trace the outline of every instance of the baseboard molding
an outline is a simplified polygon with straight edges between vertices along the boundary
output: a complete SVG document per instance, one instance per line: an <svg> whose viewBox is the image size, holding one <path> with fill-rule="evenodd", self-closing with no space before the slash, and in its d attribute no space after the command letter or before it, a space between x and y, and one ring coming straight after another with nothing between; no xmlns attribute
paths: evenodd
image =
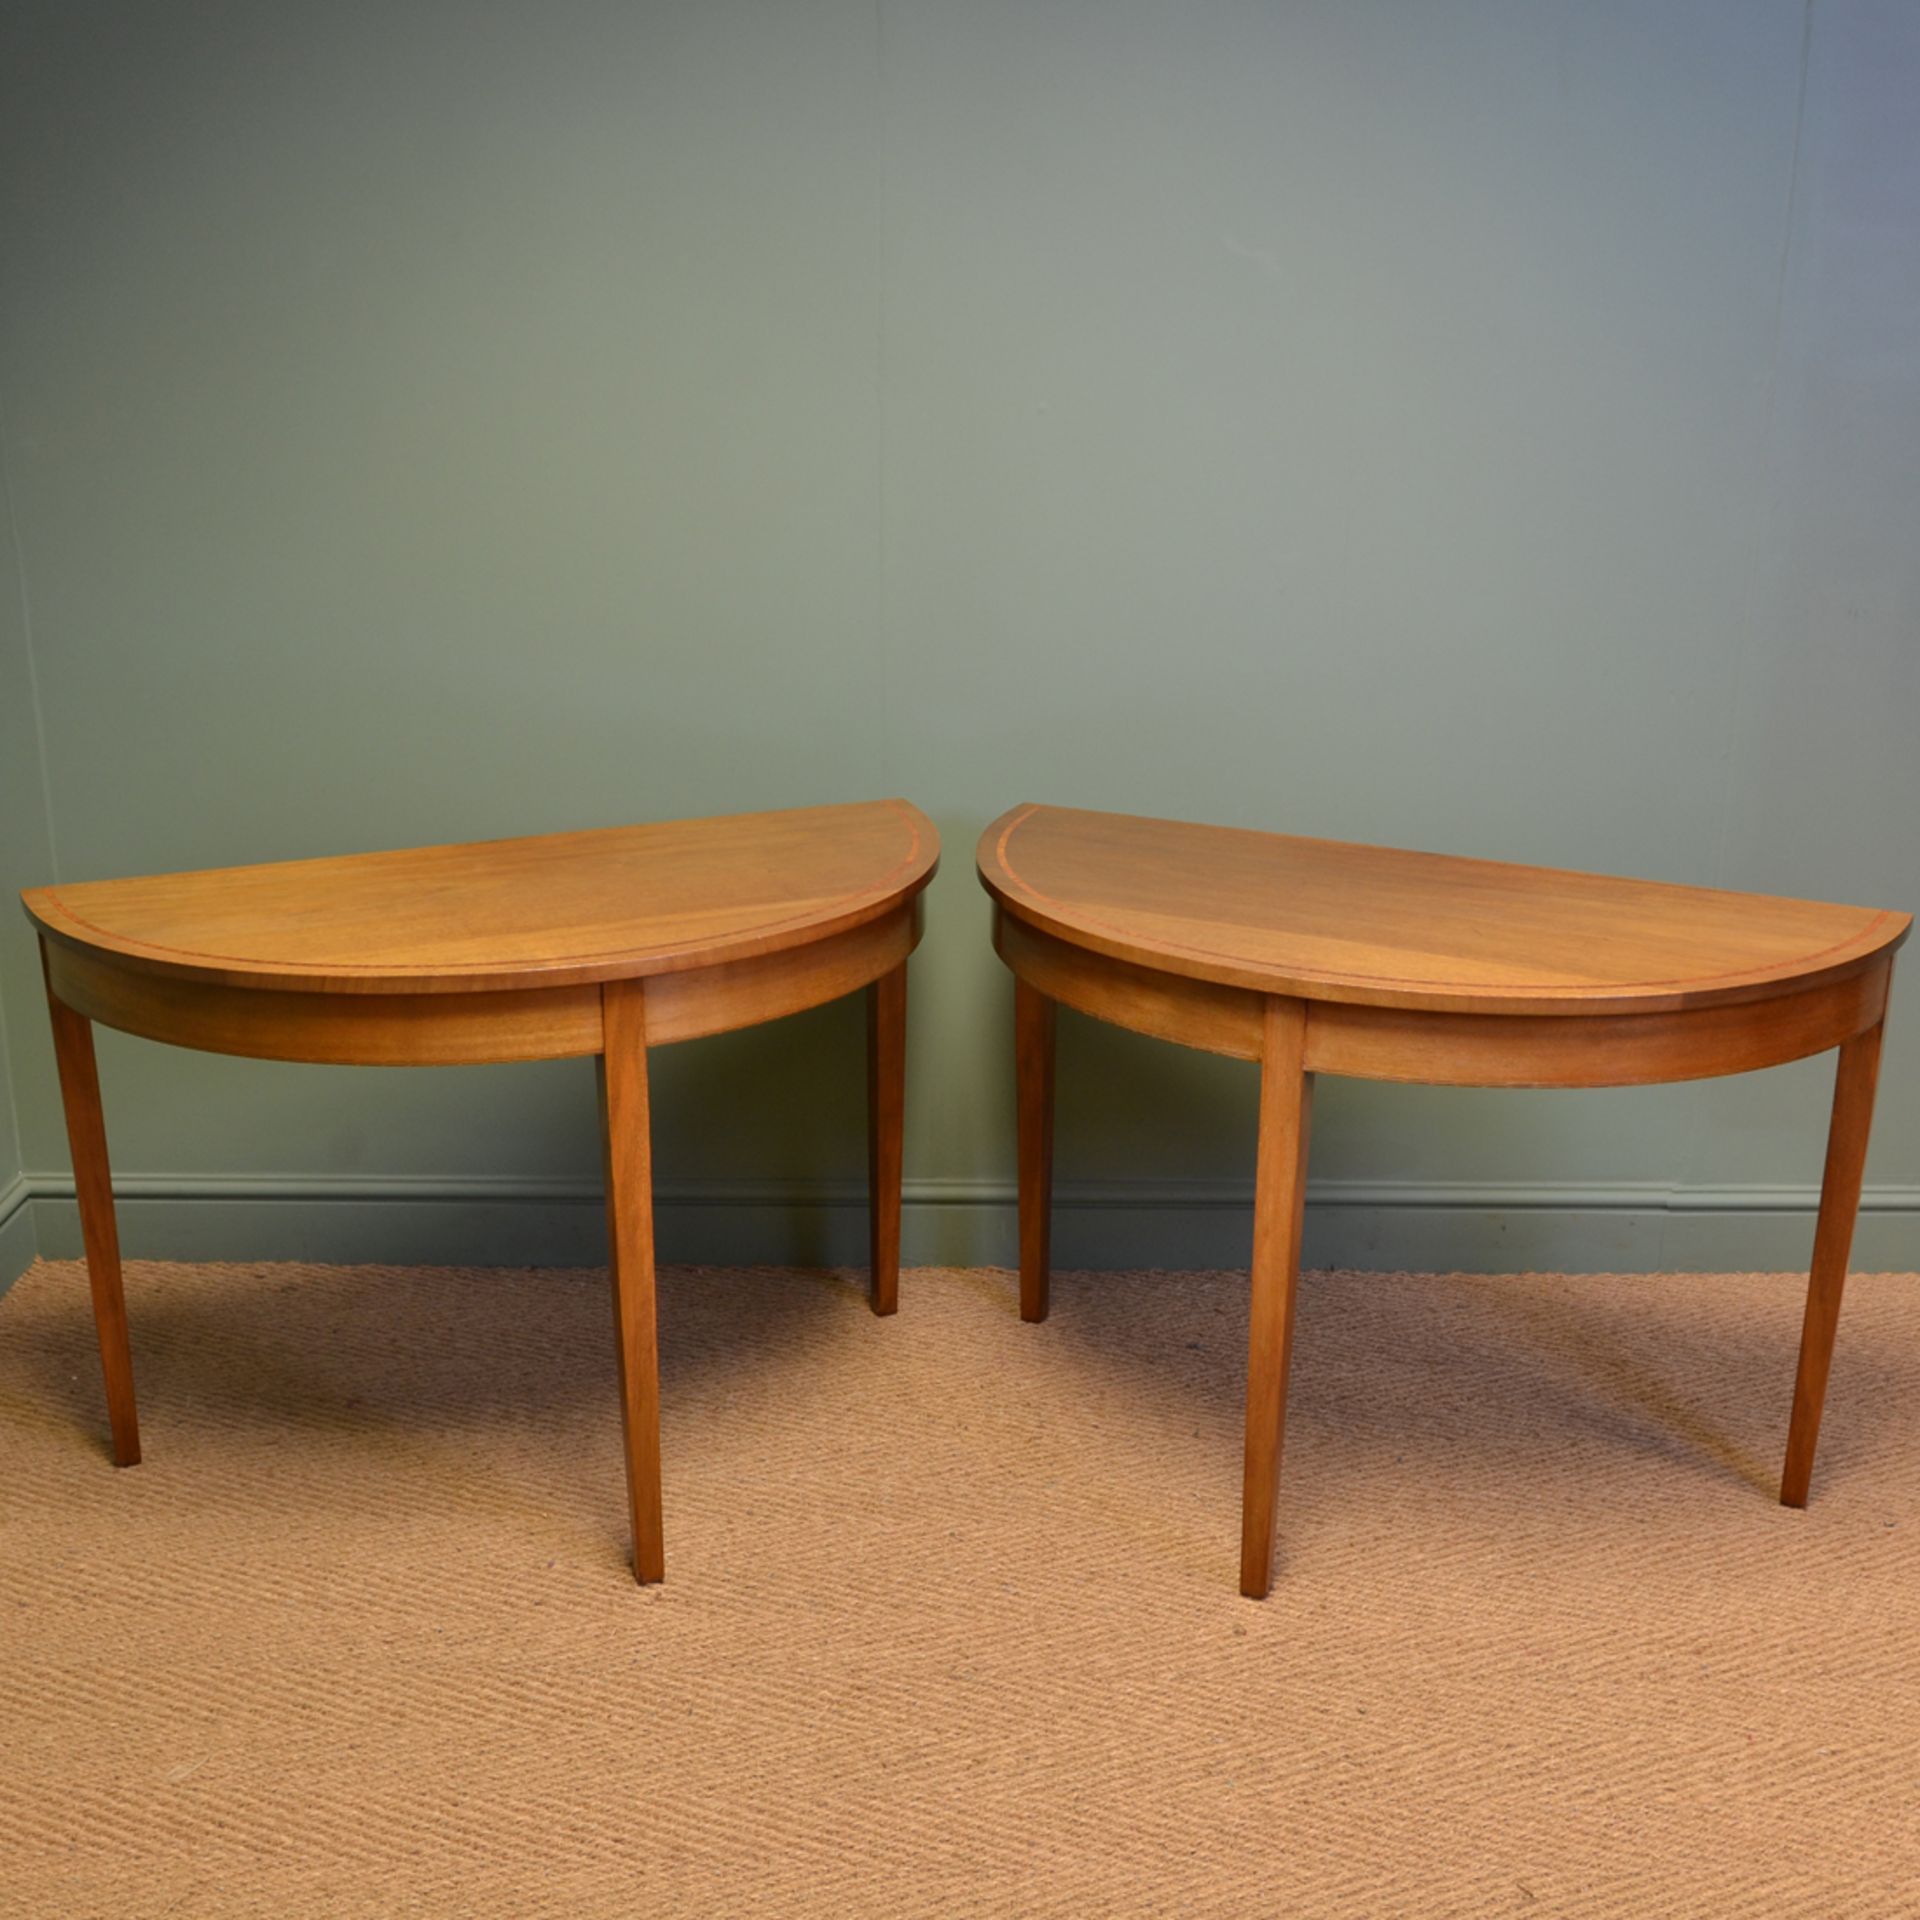
<svg viewBox="0 0 1920 1920"><path fill-rule="evenodd" d="M25 1176L16 1176L0 1188L0 1294L31 1264L37 1253L36 1225L34 1215L34 1190Z"/></svg>
<svg viewBox="0 0 1920 1920"><path fill-rule="evenodd" d="M1305 1252L1309 1265L1386 1269L1498 1271L1775 1270L1806 1264L1818 1198L1815 1186L1697 1187L1327 1181L1310 1187ZM605 1258L600 1189L591 1181L457 1177L132 1174L116 1177L123 1241L130 1257L511 1265L597 1264ZM655 1202L662 1259L723 1264L855 1265L865 1260L865 1190L857 1184L714 1183L661 1188ZM1238 1267L1249 1258L1251 1190L1243 1183L1133 1182L1065 1187L1057 1194L1054 1245L1060 1267ZM909 1180L902 1247L909 1264L1010 1265L1017 1257L1015 1202L1010 1182ZM51 1258L75 1258L81 1249L70 1174L28 1174L0 1195L0 1232ZM1853 1263L1858 1270L1920 1270L1920 1186L1881 1186L1864 1194Z"/></svg>

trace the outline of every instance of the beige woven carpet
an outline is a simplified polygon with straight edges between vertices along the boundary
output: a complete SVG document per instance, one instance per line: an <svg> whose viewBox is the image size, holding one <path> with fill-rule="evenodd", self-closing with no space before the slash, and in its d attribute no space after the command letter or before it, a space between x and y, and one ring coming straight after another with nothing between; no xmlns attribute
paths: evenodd
<svg viewBox="0 0 1920 1920"><path fill-rule="evenodd" d="M1797 1277L1508 1278L1312 1275L1304 1282L1276 1593L1258 1605L1234 1592L1245 1280L1231 1275L1064 1275L1046 1327L1021 1325L1005 1273L909 1273L897 1319L873 1320L852 1276L685 1270L663 1275L669 1583L643 1592L627 1579L608 1318L600 1273L148 1266L129 1269L147 1463L110 1470L81 1270L43 1263L0 1302L0 1910L10 1916L441 1915L1884 1915L1920 1913L1920 1278L1859 1278L1850 1290L1812 1508L1774 1503L1802 1285Z"/></svg>

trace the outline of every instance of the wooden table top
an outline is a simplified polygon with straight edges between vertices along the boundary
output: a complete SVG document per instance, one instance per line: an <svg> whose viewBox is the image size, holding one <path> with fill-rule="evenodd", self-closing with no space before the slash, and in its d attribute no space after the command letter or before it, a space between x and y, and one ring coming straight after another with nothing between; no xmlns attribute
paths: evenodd
<svg viewBox="0 0 1920 1920"><path fill-rule="evenodd" d="M1078 946L1161 971L1304 998L1437 1011L1594 1014L1673 1011L1761 998L1866 969L1902 943L1912 923L1906 914L1073 809L1024 804L993 822L978 844L982 884L1007 911Z"/></svg>
<svg viewBox="0 0 1920 1920"><path fill-rule="evenodd" d="M930 820L904 800L889 800L618 827L524 838L37 888L22 894L28 914L49 937L143 970L229 985L349 993L462 991L570 985L686 970L795 948L880 917L924 888L938 863L938 836Z"/></svg>

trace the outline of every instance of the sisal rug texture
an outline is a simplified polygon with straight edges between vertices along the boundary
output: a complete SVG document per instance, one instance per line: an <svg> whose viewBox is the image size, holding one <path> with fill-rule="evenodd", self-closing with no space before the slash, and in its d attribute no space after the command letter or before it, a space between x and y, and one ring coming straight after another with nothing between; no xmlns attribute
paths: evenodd
<svg viewBox="0 0 1920 1920"><path fill-rule="evenodd" d="M1228 1273L1061 1275L1047 1325L1020 1324L1004 1272L910 1272L895 1320L870 1317L856 1276L677 1269L662 1275L668 1584L643 1592L628 1578L608 1305L601 1273L133 1264L128 1273L146 1464L111 1470L82 1270L43 1262L0 1303L0 1912L10 1917L833 1915L873 1916L1920 1915L1920 1277L1859 1277L1849 1291L1810 1510L1775 1504L1803 1283L1798 1276L1505 1277L1315 1274L1304 1279L1274 1596L1252 1604L1235 1593L1245 1279Z"/></svg>

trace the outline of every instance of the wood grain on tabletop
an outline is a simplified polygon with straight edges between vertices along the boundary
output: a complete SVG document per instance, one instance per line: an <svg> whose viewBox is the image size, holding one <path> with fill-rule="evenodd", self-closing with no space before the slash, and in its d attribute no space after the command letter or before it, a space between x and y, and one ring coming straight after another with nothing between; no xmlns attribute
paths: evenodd
<svg viewBox="0 0 1920 1920"><path fill-rule="evenodd" d="M451 991L563 985L658 974L785 950L882 915L923 888L938 862L938 835L924 815L902 800L886 801L603 828L514 839L44 887L22 895L29 914L47 936L142 969L208 982L351 993Z"/></svg>
<svg viewBox="0 0 1920 1920"><path fill-rule="evenodd" d="M1264 992L1357 1004L1470 1012L1654 1012L1771 996L1783 987L1868 969L1903 941L1912 922L1902 913L1066 808L1025 805L989 825L977 849L981 879L1001 906L1040 927L1115 958Z"/></svg>

